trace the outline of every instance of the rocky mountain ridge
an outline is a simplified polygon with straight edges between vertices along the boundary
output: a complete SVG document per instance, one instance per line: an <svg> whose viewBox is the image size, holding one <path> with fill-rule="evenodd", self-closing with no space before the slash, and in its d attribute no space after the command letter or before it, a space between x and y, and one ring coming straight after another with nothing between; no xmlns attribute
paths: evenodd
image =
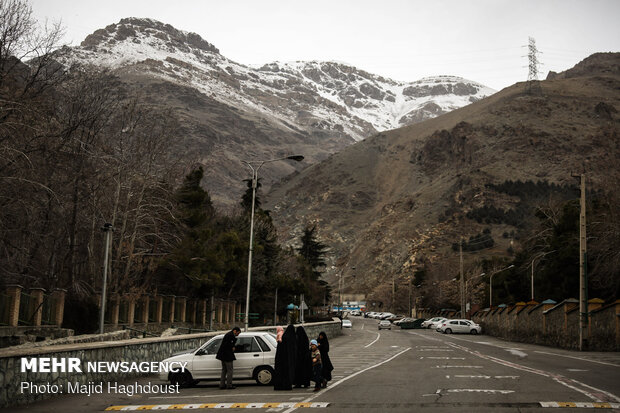
<svg viewBox="0 0 620 413"><path fill-rule="evenodd" d="M445 276L458 270L458 256L450 247L462 237L469 238L485 231L496 240L495 245L475 256L506 256L516 240L506 235L519 231L509 219L497 223L483 217L479 222L473 217L481 211L495 210L510 214L518 209L523 200L494 189L508 181L532 181L539 184L574 185L572 173L586 169L590 185L604 189L609 176L618 176L618 160L620 156L620 120L618 116L620 75L620 53L595 54L572 69L541 83L537 93L529 93L526 83L519 83L483 100L433 119L373 136L351 146L274 187L267 203L285 239L293 240L307 224L316 224L322 241L331 247L331 259L327 274L345 277L348 292L371 292L379 289L394 276L406 277L423 261L446 266ZM551 193L544 202L552 201Z"/></svg>
<svg viewBox="0 0 620 413"><path fill-rule="evenodd" d="M233 205L243 187L241 181L247 177L241 160L274 158L293 153L304 154L306 162L300 165L273 164L265 168L263 183L265 189L275 180L378 132L435 117L492 94L493 90L474 82L451 76L439 76L412 82L399 82L366 72L341 63L316 61L287 63L273 62L256 68L237 63L222 55L219 49L194 33L189 33L152 19L127 18L92 33L77 47L66 49L65 65L75 63L111 69L122 80L141 93L154 105L176 113L181 122L179 137L173 138L179 156L190 157L206 166L207 186L217 204Z"/></svg>
<svg viewBox="0 0 620 413"><path fill-rule="evenodd" d="M316 61L287 63L274 62L255 68L236 63L221 55L218 49L196 34L178 30L171 26L151 19L126 18L88 36L79 47L73 49L72 59L107 67L118 68L144 63L156 75L189 85L226 103L253 109L286 122L294 122L300 126L310 126L338 133L344 131L356 140L360 140L377 131L390 129L439 115L492 94L493 90L475 82L452 76L439 76L422 79L415 82L399 82L369 73L341 63Z"/></svg>

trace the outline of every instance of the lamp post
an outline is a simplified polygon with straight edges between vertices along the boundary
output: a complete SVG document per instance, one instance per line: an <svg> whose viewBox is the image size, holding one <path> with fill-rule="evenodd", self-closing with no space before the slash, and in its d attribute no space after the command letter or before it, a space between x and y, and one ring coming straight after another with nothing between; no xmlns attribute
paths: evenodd
<svg viewBox="0 0 620 413"><path fill-rule="evenodd" d="M466 300L468 297L468 288L467 286L469 282L486 275L484 272L482 273L467 280L466 279L465 286L465 292ZM470 312L471 310L471 304L470 306Z"/></svg>
<svg viewBox="0 0 620 413"><path fill-rule="evenodd" d="M100 334L104 334L104 319L105 313L106 293L108 266L109 251L110 241L111 232L113 231L113 227L111 223L105 223L101 229L106 234L105 241L104 264L103 272L102 293L101 297L100 318L100 326L99 330Z"/></svg>
<svg viewBox="0 0 620 413"><path fill-rule="evenodd" d="M514 265L510 265L510 266L501 269L494 272L490 274L489 287L489 308L492 308L492 280L494 275L505 270L509 269L514 267Z"/></svg>
<svg viewBox="0 0 620 413"><path fill-rule="evenodd" d="M274 159L263 161L242 161L251 169L252 175L252 198L251 215L250 236L247 283L246 296L246 304L244 320L244 331L248 332L249 320L249 310L250 299L251 277L252 257L253 249L253 229L254 221L255 203L258 175L259 170L264 164L282 160L293 160L299 162L305 158L299 154L290 156Z"/></svg>
<svg viewBox="0 0 620 413"><path fill-rule="evenodd" d="M541 258L549 254L557 251L558 250L554 250L539 255L535 257L532 259L531 268L531 299L533 302L534 298L534 263L536 259Z"/></svg>

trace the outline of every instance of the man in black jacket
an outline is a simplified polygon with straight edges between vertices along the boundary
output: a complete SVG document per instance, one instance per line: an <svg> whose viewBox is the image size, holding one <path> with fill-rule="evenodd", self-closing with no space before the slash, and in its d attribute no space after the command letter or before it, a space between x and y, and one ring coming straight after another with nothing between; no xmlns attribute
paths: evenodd
<svg viewBox="0 0 620 413"><path fill-rule="evenodd" d="M215 358L221 361L222 371L221 369L220 389L233 389L236 387L232 385L233 373L233 362L236 358L234 354L237 337L241 331L239 327L234 327L231 331L225 334L223 338Z"/></svg>

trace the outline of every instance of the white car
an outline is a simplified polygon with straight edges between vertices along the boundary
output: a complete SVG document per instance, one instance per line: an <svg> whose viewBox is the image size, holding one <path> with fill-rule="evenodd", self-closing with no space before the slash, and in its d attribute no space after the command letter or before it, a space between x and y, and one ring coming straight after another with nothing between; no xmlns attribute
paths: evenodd
<svg viewBox="0 0 620 413"><path fill-rule="evenodd" d="M391 331L391 325L390 321L386 320L381 320L378 325L378 330L386 329L390 329Z"/></svg>
<svg viewBox="0 0 620 413"><path fill-rule="evenodd" d="M273 377L277 342L274 334L266 332L241 332L237 338L235 349L234 374L233 379L254 379L259 385L269 385ZM164 360L164 362L187 362L186 371L166 372L160 373L159 378L164 381L169 381L173 384L178 384L183 387L192 385L201 380L219 380L221 373L221 362L215 358L224 335L220 334L212 338L197 349L191 350L185 353L179 354Z"/></svg>
<svg viewBox="0 0 620 413"><path fill-rule="evenodd" d="M440 331L446 334L457 333L466 333L475 335L481 333L481 326L477 324L470 320L462 319L455 320L446 320L440 324L439 331Z"/></svg>
<svg viewBox="0 0 620 413"><path fill-rule="evenodd" d="M443 322L447 321L448 319L444 317L443 317L438 320L432 323L429 328L431 329L435 329L436 331L440 331L440 328Z"/></svg>
<svg viewBox="0 0 620 413"><path fill-rule="evenodd" d="M351 321L347 319L343 319L342 322L342 327L345 328L352 328L352 323Z"/></svg>
<svg viewBox="0 0 620 413"><path fill-rule="evenodd" d="M421 327L424 328L432 328L432 324L441 320L445 318L442 317L436 317L429 319L422 322Z"/></svg>

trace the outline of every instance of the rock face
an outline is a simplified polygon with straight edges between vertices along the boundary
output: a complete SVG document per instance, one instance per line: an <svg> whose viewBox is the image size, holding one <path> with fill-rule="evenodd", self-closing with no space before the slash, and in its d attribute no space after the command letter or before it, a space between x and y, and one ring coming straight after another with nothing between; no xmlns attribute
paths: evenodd
<svg viewBox="0 0 620 413"><path fill-rule="evenodd" d="M555 79L539 82L541 94L528 94L525 82L518 84L485 99L427 121L375 135L353 145L275 186L265 203L286 239L292 240L298 237L306 224L317 224L321 241L330 246L332 258L326 275L340 274L347 279L347 292L369 293L391 282L392 276L405 278L422 258L434 263L455 263L458 274L458 258L450 247L462 236L466 238L487 231L496 241L495 246L476 257L507 255L513 241L501 235L519 230L508 220L500 222L477 221L472 213L489 208L505 211L516 210L522 200L496 189L498 185L510 181L527 181L574 185L571 171L587 170L589 186L609 189L609 180L620 175L620 119L619 115L620 53L594 55L567 72L555 75ZM419 85L405 90L414 96L424 90L437 91L445 86ZM522 218L518 224L528 225ZM429 110L440 111L432 105Z"/></svg>
<svg viewBox="0 0 620 413"><path fill-rule="evenodd" d="M197 160L214 168L206 173L215 202L229 204L239 195L231 191L243 191L241 180L247 177L239 159L265 158L292 152L303 153L309 162L325 159L328 155L378 132L425 120L453 110L492 94L494 90L474 82L451 76L432 77L409 83L396 81L366 72L345 64L319 61L284 63L274 62L258 67L251 67L234 62L221 55L218 49L195 33L184 32L164 23L149 19L127 18L89 35L80 46L70 49L66 63L81 63L110 68L123 80L133 85L157 105L167 105L179 113L184 123L183 135L178 137ZM265 189L274 178L293 171L293 167L272 165L264 177Z"/></svg>

